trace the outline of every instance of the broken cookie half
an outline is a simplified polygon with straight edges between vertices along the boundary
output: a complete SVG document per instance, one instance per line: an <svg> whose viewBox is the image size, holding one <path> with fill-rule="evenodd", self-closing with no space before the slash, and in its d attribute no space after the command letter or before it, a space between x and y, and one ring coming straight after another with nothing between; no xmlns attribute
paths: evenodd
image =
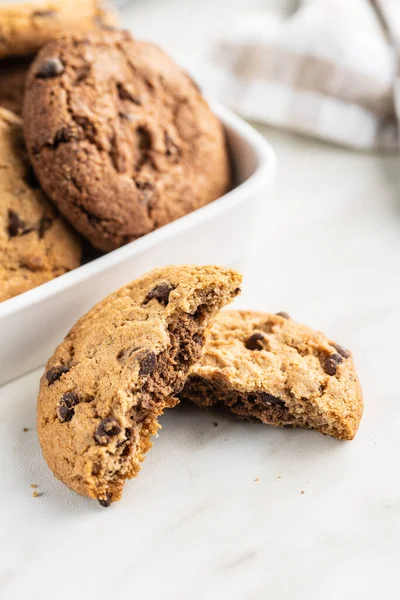
<svg viewBox="0 0 400 600"><path fill-rule="evenodd" d="M363 414L363 400L351 353L341 346L329 340L322 334L291 320L286 313L270 314L242 311L224 311L216 317L208 333L202 360L193 370L181 394L182 398L191 400L201 407L220 406L240 418L257 421L277 426L294 426L314 429L339 439L353 439Z"/></svg>
<svg viewBox="0 0 400 600"><path fill-rule="evenodd" d="M103 507L120 498L125 480L138 474L144 456L151 446L151 437L159 429L158 419L164 409L175 405L174 395L182 389L190 368L200 359L207 325L216 312L235 297L240 292L241 276L233 270L211 266L174 266L156 270L127 285L103 300L77 322L49 361L41 381L38 403L37 422L40 441L45 459L56 476L68 486L80 494L97 499Z"/></svg>

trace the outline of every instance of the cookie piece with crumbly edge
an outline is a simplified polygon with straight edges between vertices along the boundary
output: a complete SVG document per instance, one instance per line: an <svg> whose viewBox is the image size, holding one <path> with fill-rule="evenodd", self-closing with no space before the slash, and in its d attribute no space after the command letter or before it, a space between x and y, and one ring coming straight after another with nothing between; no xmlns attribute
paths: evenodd
<svg viewBox="0 0 400 600"><path fill-rule="evenodd" d="M242 419L253 420L277 426L287 425L314 429L339 439L351 440L355 435L363 413L363 397L351 354L348 350L326 338L323 334L291 320L286 313L272 314L244 311L224 311L217 316L209 331L201 362L195 366L180 397L193 401L201 407L220 406Z"/></svg>
<svg viewBox="0 0 400 600"><path fill-rule="evenodd" d="M233 299L240 291L241 276L233 270L212 266L172 266L153 271L110 295L79 320L49 360L42 378L38 401L37 426L43 454L52 472L68 486L80 494L97 499L103 507L120 498L125 480L138 474L144 456L151 446L151 437L159 429L158 419L164 409L176 405L174 395L182 389L189 370L201 356L206 326L218 310Z"/></svg>
<svg viewBox="0 0 400 600"><path fill-rule="evenodd" d="M109 251L138 238L205 205L223 195L230 187L230 166L222 124L210 108L192 79L158 47L151 43L135 40L125 31L106 31L99 33L65 36L49 43L38 54L28 74L24 105L24 129L31 160L43 188L67 219L99 250Z"/></svg>
<svg viewBox="0 0 400 600"><path fill-rule="evenodd" d="M37 52L46 43L68 30L76 32L112 26L117 22L117 16L114 10L100 0L39 0L39 1L16 4L0 4L0 59L12 56L22 56Z"/></svg>
<svg viewBox="0 0 400 600"><path fill-rule="evenodd" d="M24 144L21 120L11 112L0 108L0 302L6 300L46 282L79 266L81 259L81 244L79 239L55 209L46 199L34 177L32 169L29 164Z"/></svg>

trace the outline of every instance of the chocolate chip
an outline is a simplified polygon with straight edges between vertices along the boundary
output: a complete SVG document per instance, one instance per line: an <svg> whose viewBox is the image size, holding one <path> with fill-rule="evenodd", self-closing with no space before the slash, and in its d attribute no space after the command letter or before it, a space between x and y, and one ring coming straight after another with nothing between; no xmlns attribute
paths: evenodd
<svg viewBox="0 0 400 600"><path fill-rule="evenodd" d="M53 222L52 218L46 217L42 217L39 223L38 231L39 237L41 240L43 238L45 233L49 230Z"/></svg>
<svg viewBox="0 0 400 600"><path fill-rule="evenodd" d="M64 365L58 365L58 366L50 368L47 372L46 374L46 378L49 386L53 384L55 381L59 380L62 375L62 374L67 373L70 369L70 368Z"/></svg>
<svg viewBox="0 0 400 600"><path fill-rule="evenodd" d="M197 344L202 344L203 342L203 338L202 336L198 334L194 334L192 337L192 340Z"/></svg>
<svg viewBox="0 0 400 600"><path fill-rule="evenodd" d="M142 376L151 374L155 369L157 365L157 357L155 353L149 350L148 350L140 361L140 368L139 375Z"/></svg>
<svg viewBox="0 0 400 600"><path fill-rule="evenodd" d="M113 417L109 417L102 420L97 428L94 436L97 443L101 445L107 445L109 441L109 438L113 437L117 435L121 432L121 428L117 421Z"/></svg>
<svg viewBox="0 0 400 600"><path fill-rule="evenodd" d="M332 354L327 358L325 362L324 369L327 374L332 376L336 374L337 366L343 361L343 357L339 354Z"/></svg>
<svg viewBox="0 0 400 600"><path fill-rule="evenodd" d="M258 393L249 394L247 398L248 402L263 404L272 405L276 405L280 407L284 408L285 406L284 402L279 398L265 392L256 392Z"/></svg>
<svg viewBox="0 0 400 600"><path fill-rule="evenodd" d="M52 78L61 75L64 71L64 65L58 57L53 57L55 58L50 58L40 64L38 69L36 72L36 77L44 79Z"/></svg>
<svg viewBox="0 0 400 600"><path fill-rule="evenodd" d="M337 351L342 357L346 359L350 357L351 353L349 350L338 344L333 343L332 345L334 346Z"/></svg>
<svg viewBox="0 0 400 600"><path fill-rule="evenodd" d="M98 501L100 505L100 506L105 507L105 508L110 506L111 504L111 496L108 494L106 494L104 498L99 498Z"/></svg>
<svg viewBox="0 0 400 600"><path fill-rule="evenodd" d="M26 227L24 222L15 211L9 209L8 218L9 216L8 229L9 234L11 237L15 237L19 235L23 235L26 231Z"/></svg>
<svg viewBox="0 0 400 600"><path fill-rule="evenodd" d="M58 408L58 417L61 422L67 422L71 420L74 414L74 407L79 403L79 399L77 395L73 392L66 392L62 397L59 403Z"/></svg>
<svg viewBox="0 0 400 600"><path fill-rule="evenodd" d="M277 316L280 316L286 319L290 319L290 315L286 312L283 311L281 312L276 313Z"/></svg>
<svg viewBox="0 0 400 600"><path fill-rule="evenodd" d="M165 306L169 303L169 295L176 287L168 283L160 283L151 290L147 295L143 303L144 306L153 299L155 299Z"/></svg>
<svg viewBox="0 0 400 600"><path fill-rule="evenodd" d="M262 343L261 343L265 338L265 337L262 333L256 332L247 339L245 343L246 348L250 350L255 350L259 351L263 349Z"/></svg>
<svg viewBox="0 0 400 600"><path fill-rule="evenodd" d="M56 148L60 145L66 143L68 143L74 136L72 131L66 127L59 129L55 134L52 144L53 147Z"/></svg>

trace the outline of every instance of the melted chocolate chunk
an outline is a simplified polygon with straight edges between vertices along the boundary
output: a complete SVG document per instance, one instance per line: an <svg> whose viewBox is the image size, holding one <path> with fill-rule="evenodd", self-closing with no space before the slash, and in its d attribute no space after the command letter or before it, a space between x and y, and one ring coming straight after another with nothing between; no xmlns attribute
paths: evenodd
<svg viewBox="0 0 400 600"><path fill-rule="evenodd" d="M192 336L192 340L197 344L201 344L203 343L203 339L201 335L196 333Z"/></svg>
<svg viewBox="0 0 400 600"><path fill-rule="evenodd" d="M108 493L104 498L99 498L98 501L101 507L109 507L111 504L111 497Z"/></svg>
<svg viewBox="0 0 400 600"><path fill-rule="evenodd" d="M14 237L22 235L26 232L26 227L24 222L15 211L9 210L8 216L9 216L8 230L10 237Z"/></svg>
<svg viewBox="0 0 400 600"><path fill-rule="evenodd" d="M165 306L169 303L169 295L176 287L168 283L160 283L151 290L147 295L143 303L145 305L153 299L155 299L159 302Z"/></svg>
<svg viewBox="0 0 400 600"><path fill-rule="evenodd" d="M61 75L64 71L64 65L58 57L53 57L55 58L50 58L40 64L38 69L36 72L36 78L46 79L55 77Z"/></svg>
<svg viewBox="0 0 400 600"><path fill-rule="evenodd" d="M66 392L62 397L59 403L58 408L58 417L61 422L66 422L71 421L74 414L74 407L79 403L79 399L77 395L73 392Z"/></svg>
<svg viewBox="0 0 400 600"><path fill-rule="evenodd" d="M97 443L101 445L108 445L109 439L117 435L121 432L121 428L118 422L112 417L109 417L102 420L97 428L94 436Z"/></svg>
<svg viewBox="0 0 400 600"><path fill-rule="evenodd" d="M71 130L66 127L59 129L55 134L52 144L54 148L57 148L59 145L67 143L73 138L73 134Z"/></svg>
<svg viewBox="0 0 400 600"><path fill-rule="evenodd" d="M46 373L46 377L49 386L53 384L55 381L59 380L62 375L63 374L69 372L70 368L64 365L58 365L58 366L50 368Z"/></svg>
<svg viewBox="0 0 400 600"><path fill-rule="evenodd" d="M157 357L155 353L149 350L145 354L140 360L140 367L139 376L143 376L151 374L155 369L157 365Z"/></svg>
<svg viewBox="0 0 400 600"><path fill-rule="evenodd" d="M350 357L351 353L349 350L338 344L333 343L332 345L334 346L337 351L342 357L346 359Z"/></svg>
<svg viewBox="0 0 400 600"><path fill-rule="evenodd" d="M258 393L249 394L247 398L248 401L254 403L272 405L278 406L282 408L286 408L284 402L279 398L265 392L256 392Z"/></svg>
<svg viewBox="0 0 400 600"><path fill-rule="evenodd" d="M281 312L276 313L277 316L280 316L286 319L290 319L290 315L286 312L283 311Z"/></svg>
<svg viewBox="0 0 400 600"><path fill-rule="evenodd" d="M262 333L256 332L247 339L245 343L245 347L250 350L254 351L255 350L259 351L263 349L262 342L265 338L265 337Z"/></svg>
<svg viewBox="0 0 400 600"><path fill-rule="evenodd" d="M343 357L339 354L333 354L327 358L325 362L324 369L327 374L332 376L336 374L336 371L339 364L343 362Z"/></svg>

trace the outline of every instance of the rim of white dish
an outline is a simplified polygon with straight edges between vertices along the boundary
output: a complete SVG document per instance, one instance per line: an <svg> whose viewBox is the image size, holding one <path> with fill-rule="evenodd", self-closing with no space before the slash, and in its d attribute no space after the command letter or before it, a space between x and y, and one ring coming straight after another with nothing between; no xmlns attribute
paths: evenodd
<svg viewBox="0 0 400 600"><path fill-rule="evenodd" d="M140 252L171 236L176 232L186 230L195 222L202 222L234 205L241 200L243 193L256 193L257 189L273 181L276 170L276 157L271 145L259 132L231 111L218 103L212 102L210 104L222 123L236 132L252 146L257 159L257 165L253 173L243 182L216 200L117 249L95 259L73 270L23 293L0 303L0 319L27 308L61 292L71 286L90 278L109 267L117 265L136 252Z"/></svg>

